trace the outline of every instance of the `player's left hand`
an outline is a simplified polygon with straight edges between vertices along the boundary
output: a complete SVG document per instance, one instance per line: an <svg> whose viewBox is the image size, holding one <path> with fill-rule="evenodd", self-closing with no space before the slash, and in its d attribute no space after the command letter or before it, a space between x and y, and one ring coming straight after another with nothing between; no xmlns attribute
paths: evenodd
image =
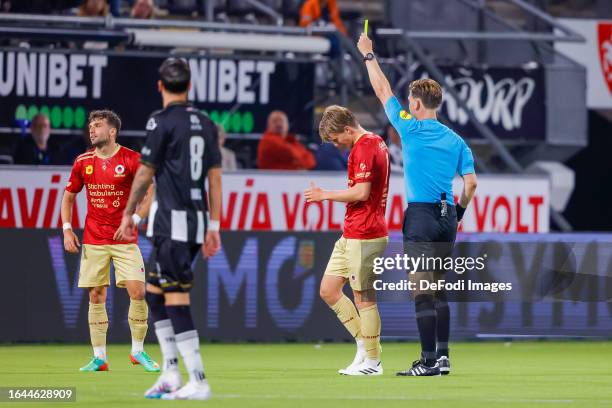
<svg viewBox="0 0 612 408"><path fill-rule="evenodd" d="M362 33L358 41L357 46L359 50L362 54L364 56L369 53L373 53L373 44L371 40L363 33Z"/></svg>
<svg viewBox="0 0 612 408"><path fill-rule="evenodd" d="M317 202L325 200L324 195L324 190L317 186L312 182L310 184L310 188L306 189L304 192L304 197L306 198L307 202Z"/></svg>
<svg viewBox="0 0 612 408"><path fill-rule="evenodd" d="M132 240L135 236L136 226L134 223L132 216L124 214L121 223L119 227L116 231L113 237L113 240L118 241L127 241Z"/></svg>
<svg viewBox="0 0 612 408"><path fill-rule="evenodd" d="M202 247L202 254L204 258L208 258L213 256L217 254L221 247L221 240L219 231L208 231L206 235L205 243Z"/></svg>

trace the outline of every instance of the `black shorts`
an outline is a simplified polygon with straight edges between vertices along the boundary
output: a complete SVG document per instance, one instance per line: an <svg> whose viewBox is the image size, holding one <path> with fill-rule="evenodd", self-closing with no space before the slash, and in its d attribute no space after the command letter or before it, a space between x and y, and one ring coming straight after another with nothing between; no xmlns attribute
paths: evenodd
<svg viewBox="0 0 612 408"><path fill-rule="evenodd" d="M410 203L407 207L404 213L403 231L404 251L409 257L421 257L444 258L450 256L456 239L457 225L456 210L454 206L447 206L447 212L445 216L441 214L441 205L429 203ZM434 271L443 272L439 268L427 267L426 271ZM437 262L431 262L432 266Z"/></svg>
<svg viewBox="0 0 612 408"><path fill-rule="evenodd" d="M156 263L156 272L150 272L146 282L160 288L165 292L189 292L193 284L193 279L192 264L200 250L201 245L194 243L173 241L168 237L156 236L154 239L154 248Z"/></svg>

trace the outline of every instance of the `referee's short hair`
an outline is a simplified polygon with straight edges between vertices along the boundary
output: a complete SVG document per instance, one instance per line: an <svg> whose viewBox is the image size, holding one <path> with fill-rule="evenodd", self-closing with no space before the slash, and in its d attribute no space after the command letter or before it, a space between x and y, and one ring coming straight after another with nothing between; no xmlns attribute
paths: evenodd
<svg viewBox="0 0 612 408"><path fill-rule="evenodd" d="M442 102L442 89L439 83L432 79L426 78L416 80L410 83L409 90L413 98L417 98L421 100L426 109L438 109Z"/></svg>
<svg viewBox="0 0 612 408"><path fill-rule="evenodd" d="M95 110L90 112L88 119L88 124L95 120L102 120L100 119L106 120L107 124L112 128L115 128L118 134L121 129L121 119L114 111L106 109L101 110Z"/></svg>
<svg viewBox="0 0 612 408"><path fill-rule="evenodd" d="M191 79L191 74L189 64L184 59L171 57L163 62L159 69L159 77L165 89L170 93L179 94L186 92L189 88L189 84Z"/></svg>
<svg viewBox="0 0 612 408"><path fill-rule="evenodd" d="M337 105L331 105L325 109L319 125L319 132L321 139L325 142L331 141L331 135L344 132L344 128L348 126L354 128L358 126L358 123L353 113L347 108Z"/></svg>

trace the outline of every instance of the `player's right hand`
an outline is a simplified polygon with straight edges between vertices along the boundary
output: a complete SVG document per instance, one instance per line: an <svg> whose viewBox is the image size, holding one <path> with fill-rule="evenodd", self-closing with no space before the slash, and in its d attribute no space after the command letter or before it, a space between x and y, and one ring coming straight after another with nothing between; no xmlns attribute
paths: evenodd
<svg viewBox="0 0 612 408"><path fill-rule="evenodd" d="M71 228L66 230L64 230L64 247L67 252L72 253L77 253L79 252L80 244L78 237L74 233Z"/></svg>

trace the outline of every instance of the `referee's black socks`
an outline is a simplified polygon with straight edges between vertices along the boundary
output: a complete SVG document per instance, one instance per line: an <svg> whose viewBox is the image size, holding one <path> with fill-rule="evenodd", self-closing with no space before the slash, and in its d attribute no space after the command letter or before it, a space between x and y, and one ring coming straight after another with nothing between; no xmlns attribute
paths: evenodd
<svg viewBox="0 0 612 408"><path fill-rule="evenodd" d="M425 365L432 367L436 364L436 312L434 304L434 299L432 295L424 294L416 295L415 302L415 306L417 325L419 331L422 353L422 357L425 362Z"/></svg>
<svg viewBox="0 0 612 408"><path fill-rule="evenodd" d="M437 351L436 357L439 358L443 356L449 357L449 351L448 347L450 327L450 310L447 302L447 298L445 292L437 292L435 298L436 323Z"/></svg>

